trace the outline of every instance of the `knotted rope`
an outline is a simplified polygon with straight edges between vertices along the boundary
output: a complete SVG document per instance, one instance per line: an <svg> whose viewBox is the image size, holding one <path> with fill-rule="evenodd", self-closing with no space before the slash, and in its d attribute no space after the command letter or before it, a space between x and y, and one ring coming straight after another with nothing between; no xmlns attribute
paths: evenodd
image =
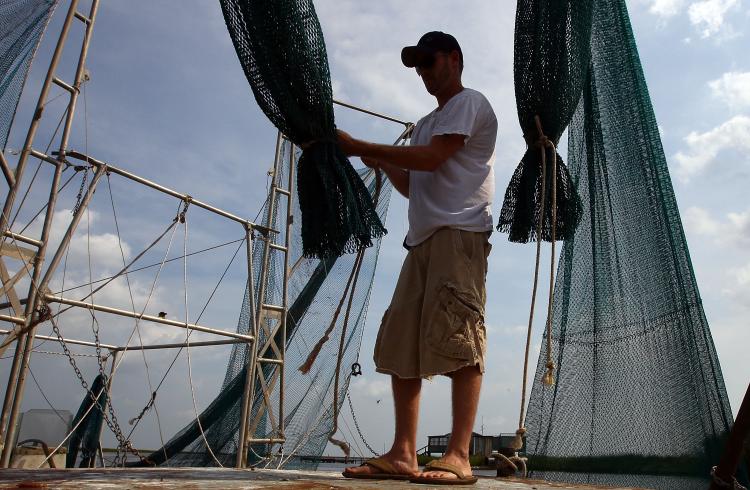
<svg viewBox="0 0 750 490"><path fill-rule="evenodd" d="M529 355L540 264L541 246L541 233L543 225L546 194L546 150L551 148L552 156L552 186L551 197L552 201L551 210L551 249L550 278L546 327L547 353L546 372L543 378L544 385L554 385L554 372L555 366L552 360L552 350L551 329L554 289L556 222L557 217L556 208L557 202L556 185L557 161L555 144L544 134L539 116L535 116L538 135L537 141L530 141L527 137L527 143L537 146L541 152L541 182L539 214L537 224L535 269L525 351L522 385L521 405L519 420L519 427L510 447L517 451L523 447L523 438L526 432L524 424L526 405L527 379Z"/></svg>

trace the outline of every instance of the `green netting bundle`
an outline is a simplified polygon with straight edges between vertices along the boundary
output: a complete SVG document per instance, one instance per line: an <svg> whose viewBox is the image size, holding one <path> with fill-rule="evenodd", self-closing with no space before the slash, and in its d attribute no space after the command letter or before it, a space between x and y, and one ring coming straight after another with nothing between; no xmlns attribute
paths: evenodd
<svg viewBox="0 0 750 490"><path fill-rule="evenodd" d="M75 429L72 433L68 442L66 461L66 468L73 468L78 458L79 449L81 453L80 467L88 467L95 457L100 444L100 437L108 395L106 391L107 377L100 373L95 379L91 387L87 392L73 420L72 425ZM96 407L90 408L96 403Z"/></svg>
<svg viewBox="0 0 750 490"><path fill-rule="evenodd" d="M592 2L573 0L519 0L517 5L514 53L514 79L518 116L528 147L508 186L497 229L509 233L509 241L525 243L540 238L535 234L541 211L541 154L536 142L540 136L534 118L539 116L544 133L556 146L563 132L569 123L580 97L588 65L592 12ZM580 201L572 184L568 170L558 153L556 177L557 199L556 239L566 239L572 236L581 214ZM541 235L541 239L550 241L552 224L551 187L552 164L549 157L547 163L546 196Z"/></svg>
<svg viewBox="0 0 750 490"><path fill-rule="evenodd" d="M386 232L376 213L371 199L360 178L336 143L331 83L323 35L311 0L220 0L226 23L239 58L259 106L275 126L295 143L307 146L298 163L297 185L302 216L303 251L306 257L336 256L372 245L372 241Z"/></svg>

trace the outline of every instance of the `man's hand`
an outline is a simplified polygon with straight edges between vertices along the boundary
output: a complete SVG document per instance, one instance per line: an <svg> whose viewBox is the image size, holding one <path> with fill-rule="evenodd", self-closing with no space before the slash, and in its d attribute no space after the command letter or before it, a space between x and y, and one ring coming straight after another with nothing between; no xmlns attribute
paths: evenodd
<svg viewBox="0 0 750 490"><path fill-rule="evenodd" d="M344 153L348 156L354 156L358 155L359 142L349 134L343 130L337 129L337 137L339 146Z"/></svg>
<svg viewBox="0 0 750 490"><path fill-rule="evenodd" d="M380 162L374 159L367 157L361 157L361 161L368 167L370 168L377 169L376 170L381 168Z"/></svg>

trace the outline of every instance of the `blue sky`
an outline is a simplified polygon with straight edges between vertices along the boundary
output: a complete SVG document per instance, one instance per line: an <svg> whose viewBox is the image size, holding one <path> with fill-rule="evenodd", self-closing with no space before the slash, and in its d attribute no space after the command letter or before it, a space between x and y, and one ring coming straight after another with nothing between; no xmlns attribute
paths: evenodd
<svg viewBox="0 0 750 490"><path fill-rule="evenodd" d="M218 2L193 0L121 1L102 2L87 65L91 78L81 99L70 146L163 184L252 219L263 204L268 170L272 163L276 133L254 101L226 31ZM735 414L750 376L746 358L750 337L747 319L750 312L750 209L745 198L750 180L750 74L746 28L750 19L748 0L632 0L628 4L642 62L661 133L703 301ZM377 2L319 0L315 2L326 40L335 96L342 100L413 122L436 106L414 71L401 66L400 49L431 29L454 33L465 54L464 84L486 94L500 120L496 157L497 194L494 210L497 217L505 187L525 147L516 118L512 74L514 4L511 0L452 2L447 1ZM489 360L476 428L486 433L511 432L517 423L524 336L533 268L533 247L512 244L496 232L488 277ZM405 253L400 244L407 228L406 200L393 194L360 357L365 374L351 383L351 394L363 432L378 451L389 443L393 422L388 378L374 373L371 355L378 322L388 303ZM167 226L174 215L176 203L112 177L112 184L126 257L138 252ZM131 278L135 303L143 305L150 294L149 311L167 311L173 319L183 316L181 262L168 264L152 293L153 269ZM107 191L101 187L92 206L91 225L94 276L114 272L122 264ZM31 364L37 379L54 406L74 411L80 402L79 384L62 357L36 355ZM194 414L184 355L157 402L165 440ZM135 416L148 398L144 361L139 355L129 355L115 383L114 402L122 423ZM226 363L227 348L211 348L191 354L197 409L205 406L219 389ZM190 312L193 319L237 246L230 245L209 256L190 259ZM235 328L244 278L240 261L231 271L201 323L220 328ZM31 75L8 147L20 147L66 1L55 15ZM419 438L449 431L449 385L444 379L425 383ZM192 250L242 237L242 229L195 210L191 215L188 248ZM400 133L399 126L338 108L337 125L359 137L389 144ZM72 247L66 284L82 283L88 275L86 237L81 233ZM54 235L60 236L81 179L75 178L60 200ZM134 434L137 447L158 445L158 426L152 412ZM131 330L131 323L113 319L102 330L103 341L123 342ZM130 302L127 285L121 281L97 301L126 307ZM142 333L149 340L181 340L183 332L144 324ZM87 317L69 317L66 336L92 338ZM149 354L146 360L154 383L172 359L167 354ZM48 105L52 116L40 134L40 146L49 138L62 108L62 98ZM46 407L35 384L28 383L25 408ZM62 76L70 78L79 30L74 29ZM93 378L97 368L90 358L79 358L85 374ZM352 442L352 421L345 409L342 435ZM532 363L536 363L542 323L533 337ZM174 237L172 256L182 248L182 229ZM149 256L157 263L167 249L161 246ZM5 379L9 362L0 360L0 379ZM41 200L46 191L36 185L31 194Z"/></svg>

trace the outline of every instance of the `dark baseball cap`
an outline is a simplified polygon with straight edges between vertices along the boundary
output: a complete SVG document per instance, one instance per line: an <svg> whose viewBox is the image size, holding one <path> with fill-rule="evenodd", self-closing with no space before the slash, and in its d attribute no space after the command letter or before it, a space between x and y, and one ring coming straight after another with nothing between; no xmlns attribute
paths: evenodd
<svg viewBox="0 0 750 490"><path fill-rule="evenodd" d="M401 54L401 60L406 67L412 68L418 66L431 66L434 62L436 53L441 52L449 53L455 50L458 51L461 65L463 65L463 57L461 49L457 41L452 35L439 31L433 31L425 34L421 37L416 46L408 46L403 48Z"/></svg>

